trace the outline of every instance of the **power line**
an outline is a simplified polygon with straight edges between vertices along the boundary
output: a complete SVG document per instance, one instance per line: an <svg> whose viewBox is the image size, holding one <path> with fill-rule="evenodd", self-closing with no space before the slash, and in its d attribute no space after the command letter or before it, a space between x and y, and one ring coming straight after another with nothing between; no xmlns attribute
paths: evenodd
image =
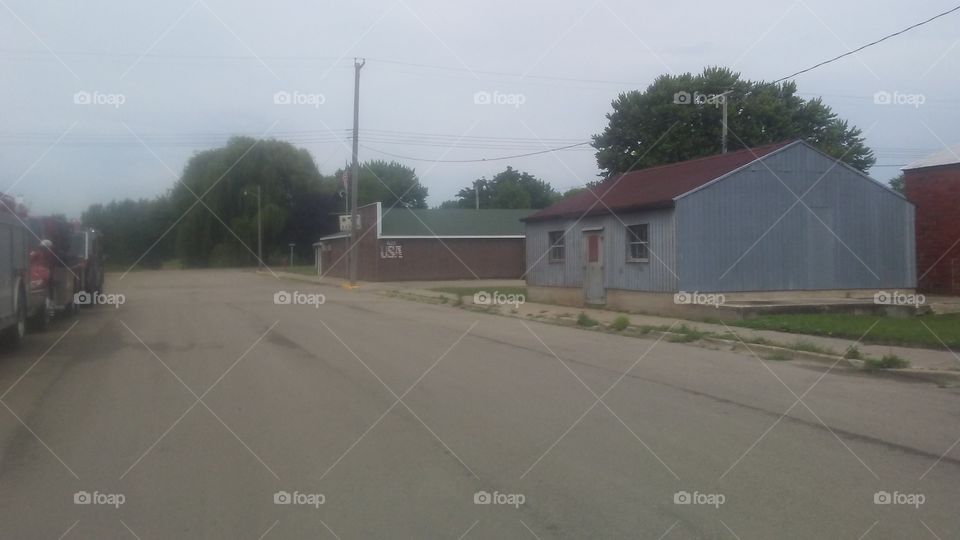
<svg viewBox="0 0 960 540"><path fill-rule="evenodd" d="M795 77L859 52L865 49L883 42L887 40L905 33L916 28L927 24L935 20L957 11L960 10L960 4L946 11L929 18L925 20L871 42L852 50L846 52L840 55L789 75L773 81L768 84L776 84Z"/></svg>
<svg viewBox="0 0 960 540"><path fill-rule="evenodd" d="M413 161L418 161L436 163L468 163L496 161L519 158L565 150L585 145L590 144L590 140L566 146L527 153L508 156L501 156L492 158L488 158L465 160L437 160L418 158L395 154L362 145L365 149L385 155L401 159L405 159Z"/></svg>

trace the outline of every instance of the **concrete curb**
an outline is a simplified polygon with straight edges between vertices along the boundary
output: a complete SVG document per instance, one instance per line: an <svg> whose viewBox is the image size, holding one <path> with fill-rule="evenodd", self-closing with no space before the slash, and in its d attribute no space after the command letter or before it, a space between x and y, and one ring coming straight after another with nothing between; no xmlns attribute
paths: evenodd
<svg viewBox="0 0 960 540"><path fill-rule="evenodd" d="M848 372L861 372L916 381L930 382L942 387L960 387L960 370L946 370L915 368L889 369L869 369L862 360L845 358L840 358L836 355L794 349L775 345L744 342L711 336L704 336L696 340L755 353L763 352L788 354L792 357L788 360L804 360L841 366ZM479 306L473 303L473 297L422 289L400 289L396 288L384 289L369 287L362 290L386 296L413 301L428 301L434 304L443 304L470 309L482 309L489 306ZM335 283L300 274L276 272L277 276L286 279L327 287L344 288L345 283ZM606 326L600 323L599 328L587 328L550 319L532 319L544 322L589 331L605 331ZM653 330L645 334L649 336L676 337L687 335L682 333ZM527 318L513 313L496 310L483 310L490 314L527 320ZM614 335L625 335L636 338L641 336L609 332ZM269 272L257 270L257 274L271 276ZM635 330L639 327L631 326Z"/></svg>
<svg viewBox="0 0 960 540"><path fill-rule="evenodd" d="M704 335L699 341L730 347L759 355L760 352L789 354L792 358L784 361L805 360L825 364L835 365L849 372L860 372L920 381L931 382L943 387L960 387L960 371L940 370L916 368L888 369L868 369L864 361L858 359L842 358L835 354L820 353L789 348L776 345L745 342ZM391 293L398 297L433 299L445 298L453 307L458 298L464 308L486 307L474 304L471 297L426 290L399 290L381 291ZM588 328L549 319L534 319L543 322L589 331L606 331L602 322L598 327ZM650 336L661 336L667 339L672 336L686 336L682 333L653 330L645 335ZM527 320L518 314L496 310L489 310L490 314ZM626 335L620 333L608 332L614 335ZM629 337L640 337L636 335L625 334ZM639 327L631 326L635 330Z"/></svg>

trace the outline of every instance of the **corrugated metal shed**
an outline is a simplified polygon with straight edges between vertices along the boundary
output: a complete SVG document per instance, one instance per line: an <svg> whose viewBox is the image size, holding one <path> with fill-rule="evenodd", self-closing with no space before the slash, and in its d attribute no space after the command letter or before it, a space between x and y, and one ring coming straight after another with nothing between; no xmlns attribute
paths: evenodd
<svg viewBox="0 0 960 540"><path fill-rule="evenodd" d="M583 287L584 275L583 233L602 227L605 288L657 292L686 291L765 291L915 288L914 206L896 192L800 140L786 144L740 152L732 160L722 156L634 173L625 185L638 193L619 191L609 203L614 212L600 205L601 216L586 201L596 196L588 192L543 211L527 219L527 282L533 286ZM643 262L629 260L626 227L641 222L649 225L650 259ZM566 230L565 261L549 261L549 232ZM678 183L670 189L663 185L670 178ZM676 177L679 170L691 174L691 178ZM712 172L704 169L709 163L720 167ZM670 192L677 194L666 203L662 199ZM642 200L647 210L636 210Z"/></svg>
<svg viewBox="0 0 960 540"><path fill-rule="evenodd" d="M885 186L803 142L768 157L676 201L679 289L720 292L750 291L915 288L913 205Z"/></svg>

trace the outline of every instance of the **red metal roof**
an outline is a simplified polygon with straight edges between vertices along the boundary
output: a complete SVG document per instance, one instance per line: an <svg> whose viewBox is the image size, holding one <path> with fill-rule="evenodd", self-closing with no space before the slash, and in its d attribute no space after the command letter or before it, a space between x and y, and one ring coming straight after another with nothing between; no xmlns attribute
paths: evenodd
<svg viewBox="0 0 960 540"><path fill-rule="evenodd" d="M752 162L790 144L795 141L787 141L773 144L628 172L608 179L587 191L573 195L527 217L523 221L536 221L564 217L578 217L607 213L611 210L622 211L671 207L675 198Z"/></svg>

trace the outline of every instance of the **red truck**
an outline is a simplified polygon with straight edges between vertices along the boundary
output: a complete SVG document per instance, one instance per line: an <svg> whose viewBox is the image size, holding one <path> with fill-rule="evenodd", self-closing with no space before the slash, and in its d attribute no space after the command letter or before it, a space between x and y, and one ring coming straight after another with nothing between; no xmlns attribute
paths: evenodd
<svg viewBox="0 0 960 540"><path fill-rule="evenodd" d="M27 305L35 308L29 312L36 327L41 330L46 328L57 313L72 312L78 308L74 300L76 292L81 291L81 276L83 272L80 263L72 252L73 229L65 220L55 217L34 217L26 220L30 230L29 247L29 286L27 290Z"/></svg>

